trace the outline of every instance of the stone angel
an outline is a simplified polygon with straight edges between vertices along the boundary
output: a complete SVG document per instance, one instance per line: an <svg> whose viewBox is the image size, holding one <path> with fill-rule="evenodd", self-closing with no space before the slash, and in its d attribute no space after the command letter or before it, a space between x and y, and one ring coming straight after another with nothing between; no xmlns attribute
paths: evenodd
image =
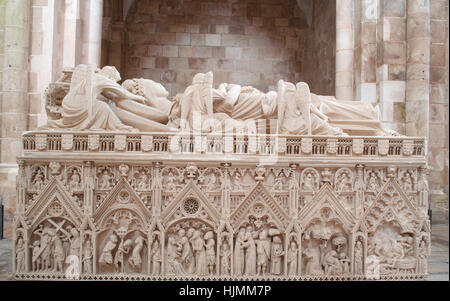
<svg viewBox="0 0 450 301"><path fill-rule="evenodd" d="M161 112L146 105L146 98L142 96L133 94L117 83L121 78L117 70L113 67L107 66L100 70L93 66L80 64L76 67L73 73L69 92L64 98L62 104L62 118L58 120L49 120L47 124L43 129L99 130L120 131L143 131L168 132L173 130L162 123L167 122L167 118L160 118ZM160 86L158 91L162 90Z"/></svg>
<svg viewBox="0 0 450 301"><path fill-rule="evenodd" d="M201 73L195 75L191 86L187 87L180 100L181 118L181 122L180 124L182 133L192 130L199 130L209 132L213 129L209 125L203 124L203 118L213 120L212 86L213 84L213 74L210 72L205 74Z"/></svg>
<svg viewBox="0 0 450 301"><path fill-rule="evenodd" d="M328 118L318 110L315 106L311 104L311 94L308 85L305 83L299 83L296 85L280 80L278 83L278 92L277 96L278 110L278 119L277 134L299 135L344 135L341 129L332 126L327 122Z"/></svg>

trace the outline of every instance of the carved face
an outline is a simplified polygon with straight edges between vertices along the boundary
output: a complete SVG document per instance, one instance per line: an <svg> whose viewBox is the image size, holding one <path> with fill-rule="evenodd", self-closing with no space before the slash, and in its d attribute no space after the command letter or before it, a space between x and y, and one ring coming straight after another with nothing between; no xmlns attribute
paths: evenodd
<svg viewBox="0 0 450 301"><path fill-rule="evenodd" d="M243 228L240 228L239 233L240 235L244 235L245 233L245 228L241 227Z"/></svg>
<svg viewBox="0 0 450 301"><path fill-rule="evenodd" d="M185 230L184 229L180 229L178 232L178 234L180 237L184 237L185 235Z"/></svg>
<svg viewBox="0 0 450 301"><path fill-rule="evenodd" d="M115 234L111 234L110 239L111 242L116 243L118 240L116 235Z"/></svg>
<svg viewBox="0 0 450 301"><path fill-rule="evenodd" d="M193 236L195 230L191 228L191 230L190 228L187 232L187 237L190 238Z"/></svg>

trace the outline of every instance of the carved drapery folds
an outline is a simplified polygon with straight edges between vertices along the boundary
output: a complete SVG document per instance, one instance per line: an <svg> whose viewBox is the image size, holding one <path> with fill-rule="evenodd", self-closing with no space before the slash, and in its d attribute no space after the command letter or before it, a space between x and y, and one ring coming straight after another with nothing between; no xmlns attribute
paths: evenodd
<svg viewBox="0 0 450 301"><path fill-rule="evenodd" d="M87 279L309 279L415 279L423 277L427 272L426 260L430 247L429 224L426 212L427 183L423 180L426 170L422 165L393 168L375 164L315 165L280 163L273 165L215 163L211 164L180 162L149 163L130 160L93 162L73 159L62 161L25 159L21 160L18 184L23 209L16 213L14 245L14 268L16 277L23 279L31 275L38 279L62 279L71 275Z"/></svg>

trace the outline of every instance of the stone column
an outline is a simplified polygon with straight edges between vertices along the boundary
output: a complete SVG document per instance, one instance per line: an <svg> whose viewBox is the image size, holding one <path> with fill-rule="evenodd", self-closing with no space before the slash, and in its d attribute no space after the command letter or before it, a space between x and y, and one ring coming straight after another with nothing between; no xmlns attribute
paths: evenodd
<svg viewBox="0 0 450 301"><path fill-rule="evenodd" d="M101 65L101 54L102 32L103 4L103 0L83 0L80 4L81 28L82 43L80 63Z"/></svg>
<svg viewBox="0 0 450 301"><path fill-rule="evenodd" d="M377 99L376 66L377 54L377 32L378 10L378 0L359 0L354 2L354 88L354 100L376 103Z"/></svg>
<svg viewBox="0 0 450 301"><path fill-rule="evenodd" d="M377 98L380 107L381 119L384 126L397 131L403 135L405 131L404 126L405 97L406 81L406 0L380 0L379 11L379 17L377 25Z"/></svg>
<svg viewBox="0 0 450 301"><path fill-rule="evenodd" d="M429 0L407 0L407 62L406 75L407 79L406 86L406 135L412 136L429 137L429 102L430 88L429 81L430 59L430 5Z"/></svg>
<svg viewBox="0 0 450 301"><path fill-rule="evenodd" d="M449 163L449 109L448 105L449 101L449 12L449 0L434 0L430 2L430 30L431 34L430 57L430 73L429 138L428 148L429 154L429 193L430 205L433 211L433 223L444 223L448 219Z"/></svg>
<svg viewBox="0 0 450 301"><path fill-rule="evenodd" d="M2 149L1 154L1 164L16 164L16 156L21 150L19 138L23 131L27 131L27 121L28 105L27 101L28 81L28 64L29 42L29 1L23 0L6 0L5 12L4 49L4 60L2 84L3 88L3 94L1 106L1 120L2 126L1 145Z"/></svg>
<svg viewBox="0 0 450 301"><path fill-rule="evenodd" d="M2 193L2 197L5 207L5 215L6 223L5 236L10 238L10 225L7 221L12 220L11 214L14 210L15 202L15 182L18 169L16 163L16 156L22 152L20 139L22 132L27 130L28 97L27 93L28 89L28 64L29 42L30 6L31 1L25 0L6 0L4 8L4 18L0 15L1 23L4 23L4 36L3 43L0 43L0 47L4 47L2 70L1 84L3 92L2 94L0 114L0 126L1 130L0 139L1 148L0 155L0 189Z"/></svg>
<svg viewBox="0 0 450 301"><path fill-rule="evenodd" d="M79 35L80 21L80 0L65 0L64 15L64 26L63 43L64 47L63 56L63 67L74 67L77 62L77 57L81 57L81 47L77 43L77 39Z"/></svg>
<svg viewBox="0 0 450 301"><path fill-rule="evenodd" d="M353 100L353 54L353 16L353 0L336 0L336 72L335 76L336 84L336 98L343 100Z"/></svg>

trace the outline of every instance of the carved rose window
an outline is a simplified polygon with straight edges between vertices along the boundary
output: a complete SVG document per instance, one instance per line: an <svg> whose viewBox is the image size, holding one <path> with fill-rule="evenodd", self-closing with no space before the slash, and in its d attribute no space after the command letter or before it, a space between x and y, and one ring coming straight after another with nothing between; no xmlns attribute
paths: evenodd
<svg viewBox="0 0 450 301"><path fill-rule="evenodd" d="M128 191L124 190L123 190L119 193L118 198L120 203L128 203L130 199L130 195Z"/></svg>
<svg viewBox="0 0 450 301"><path fill-rule="evenodd" d="M184 211L189 214L195 214L199 209L199 204L197 200L193 199L189 199L185 201L183 207Z"/></svg>

